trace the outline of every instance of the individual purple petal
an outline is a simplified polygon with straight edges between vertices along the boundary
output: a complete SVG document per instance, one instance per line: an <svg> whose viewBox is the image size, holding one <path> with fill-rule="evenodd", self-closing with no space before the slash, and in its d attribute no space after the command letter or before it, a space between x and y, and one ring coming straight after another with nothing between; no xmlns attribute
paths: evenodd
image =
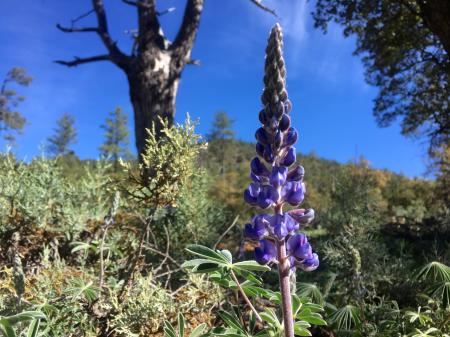
<svg viewBox="0 0 450 337"><path fill-rule="evenodd" d="M283 114L279 122L279 128L281 132L288 130L291 124L291 122L290 118L287 114Z"/></svg>
<svg viewBox="0 0 450 337"><path fill-rule="evenodd" d="M255 251L255 260L260 264L264 265L270 262L272 262L276 261L277 255L276 247L275 246L271 241L267 240L261 240L259 245L260 246L255 248L254 253Z"/></svg>
<svg viewBox="0 0 450 337"><path fill-rule="evenodd" d="M276 237L280 240L284 239L289 233L288 229L286 227L286 223L283 215L279 214L276 214L270 218L269 222L271 229Z"/></svg>
<svg viewBox="0 0 450 337"><path fill-rule="evenodd" d="M297 141L298 137L297 131L292 127L290 127L285 135L285 136L283 140L283 146L292 146Z"/></svg>
<svg viewBox="0 0 450 337"><path fill-rule="evenodd" d="M269 144L269 136L266 131L263 127L261 127L256 131L255 136L258 142L259 142L265 145Z"/></svg>
<svg viewBox="0 0 450 337"><path fill-rule="evenodd" d="M261 185L257 183L253 183L249 185L249 187L245 190L244 194L244 198L246 202L252 205L257 205L258 201L258 197L260 193L261 189Z"/></svg>
<svg viewBox="0 0 450 337"><path fill-rule="evenodd" d="M290 181L302 181L305 173L303 166L298 165L288 172L287 176L287 180Z"/></svg>
<svg viewBox="0 0 450 337"><path fill-rule="evenodd" d="M274 156L271 147L267 145L268 146L265 146L263 154L264 159L269 163L272 163L274 160Z"/></svg>
<svg viewBox="0 0 450 337"><path fill-rule="evenodd" d="M273 186L269 185L262 185L257 197L257 202L258 206L264 209L272 205L279 200L279 196L278 192Z"/></svg>
<svg viewBox="0 0 450 337"><path fill-rule="evenodd" d="M314 210L312 209L296 209L288 212L289 215L297 222L301 224L306 224L310 223L314 220L315 214Z"/></svg>
<svg viewBox="0 0 450 337"><path fill-rule="evenodd" d="M272 216L268 214L259 214L255 216L254 216L252 220L252 223L259 227L262 227L267 228L270 224L270 220Z"/></svg>
<svg viewBox="0 0 450 337"><path fill-rule="evenodd" d="M295 149L294 147L290 147L284 157L282 161L281 160L281 165L285 166L289 166L293 164L296 160L296 156Z"/></svg>
<svg viewBox="0 0 450 337"><path fill-rule="evenodd" d="M286 181L288 169L284 166L273 166L272 171L270 175L270 184L276 187L283 185Z"/></svg>
<svg viewBox="0 0 450 337"><path fill-rule="evenodd" d="M294 235L288 239L287 244L287 250L289 255L293 256L298 260L302 261L310 257L312 253L312 249L305 235L301 233Z"/></svg>
<svg viewBox="0 0 450 337"><path fill-rule="evenodd" d="M270 173L268 169L266 167L261 161L258 157L254 157L256 158L253 158L250 164L251 168L253 174L257 176L264 176L268 177Z"/></svg>
<svg viewBox="0 0 450 337"><path fill-rule="evenodd" d="M293 206L297 206L303 201L304 197L304 184L303 184L299 182L288 182L283 186L281 195L283 199L283 200L287 202Z"/></svg>
<svg viewBox="0 0 450 337"><path fill-rule="evenodd" d="M302 269L305 271L313 271L317 269L319 265L319 258L317 254L316 253L312 253L311 256L304 260L300 265L301 269Z"/></svg>
<svg viewBox="0 0 450 337"><path fill-rule="evenodd" d="M252 240L259 240L265 237L268 233L267 229L268 223L269 222L265 219L268 215L259 215L254 217L252 224L246 224L245 227L244 231L245 237L246 237Z"/></svg>
<svg viewBox="0 0 450 337"><path fill-rule="evenodd" d="M286 228L290 233L299 229L299 225L297 221L290 216L290 215L285 213L284 215L284 219Z"/></svg>

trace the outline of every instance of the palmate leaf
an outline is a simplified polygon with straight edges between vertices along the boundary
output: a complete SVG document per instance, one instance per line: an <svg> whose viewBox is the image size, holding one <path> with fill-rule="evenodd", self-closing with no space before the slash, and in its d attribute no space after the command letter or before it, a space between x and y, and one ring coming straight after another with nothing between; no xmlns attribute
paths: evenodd
<svg viewBox="0 0 450 337"><path fill-rule="evenodd" d="M213 250L207 247L199 245L189 245L186 249L186 251L198 257L197 259L190 260L183 263L182 267L187 269L195 273L214 273L221 272L222 269L224 272L232 270L237 274L258 285L262 283L261 280L252 272L259 271L269 271L270 267L261 265L252 260L233 263L231 253L227 250ZM227 275L220 274L218 279L217 274L213 274L213 280L216 280L221 286L233 285L227 281L226 283L220 280L220 279Z"/></svg>
<svg viewBox="0 0 450 337"><path fill-rule="evenodd" d="M417 275L416 274L417 279L430 279L434 281L449 282L450 282L450 267L446 265L436 261L434 261L426 265L419 271Z"/></svg>
<svg viewBox="0 0 450 337"><path fill-rule="evenodd" d="M98 286L94 285L92 281L90 281L86 283L83 279L80 278L76 278L78 279L74 279L71 283L71 286L66 289L66 293L70 295L75 299L82 297L84 297L87 301L92 302L97 298L100 288L99 290Z"/></svg>
<svg viewBox="0 0 450 337"><path fill-rule="evenodd" d="M420 330L419 329L415 329L415 333L412 334L411 337L434 337L439 335L434 334L440 331L439 330L433 327L432 327L423 332Z"/></svg>
<svg viewBox="0 0 450 337"><path fill-rule="evenodd" d="M359 326L361 322L360 314L360 310L356 307L351 305L347 305L338 309L330 315L329 319L331 323L336 324L338 330L347 330L347 331L352 329L352 327Z"/></svg>
<svg viewBox="0 0 450 337"><path fill-rule="evenodd" d="M441 301L442 301L443 305L446 309L450 307L450 282L439 282L429 287L428 291L430 294L432 296L439 299Z"/></svg>
<svg viewBox="0 0 450 337"><path fill-rule="evenodd" d="M297 293L299 297L304 298L309 298L312 302L316 303L323 304L324 300L324 298L320 290L317 286L317 285L309 283L297 283Z"/></svg>

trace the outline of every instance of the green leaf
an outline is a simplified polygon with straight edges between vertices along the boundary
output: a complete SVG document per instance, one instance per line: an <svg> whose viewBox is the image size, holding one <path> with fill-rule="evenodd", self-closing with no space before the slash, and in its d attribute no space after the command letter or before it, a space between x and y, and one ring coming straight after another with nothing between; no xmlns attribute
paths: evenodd
<svg viewBox="0 0 450 337"><path fill-rule="evenodd" d="M13 325L17 323L22 322L30 321L34 319L46 319L46 317L42 312L36 311L25 311L18 314L12 316L6 317L4 317L9 323Z"/></svg>
<svg viewBox="0 0 450 337"><path fill-rule="evenodd" d="M165 336L170 337L177 337L175 330L171 323L169 321L165 320L164 323L164 330Z"/></svg>
<svg viewBox="0 0 450 337"><path fill-rule="evenodd" d="M302 306L302 304L300 298L295 294L294 293L291 297L292 307L293 316L295 317L298 313Z"/></svg>
<svg viewBox="0 0 450 337"><path fill-rule="evenodd" d="M186 249L189 252L194 255L196 255L207 259L215 262L228 265L230 263L229 262L226 256L207 247L200 245L188 245Z"/></svg>
<svg viewBox="0 0 450 337"><path fill-rule="evenodd" d="M269 266L265 265L261 265L255 261L251 260L247 261L243 261L235 263L232 266L233 269L237 268L236 269L248 271L270 271L271 269Z"/></svg>
<svg viewBox="0 0 450 337"><path fill-rule="evenodd" d="M312 302L317 303L323 304L324 300L324 298L320 290L317 286L318 285L307 283L297 283L297 293L299 297L304 298L309 298Z"/></svg>
<svg viewBox="0 0 450 337"><path fill-rule="evenodd" d="M13 329L10 323L7 319L3 318L0 318L0 328L2 332L7 336L5 337L16 337L16 334Z"/></svg>
<svg viewBox="0 0 450 337"><path fill-rule="evenodd" d="M197 337L201 336L206 329L207 328L207 324L206 323L202 323L194 329L191 333L189 337Z"/></svg>
<svg viewBox="0 0 450 337"><path fill-rule="evenodd" d="M231 252L227 250L221 250L220 253L227 259L228 263L230 263L231 265L232 261L233 261Z"/></svg>
<svg viewBox="0 0 450 337"><path fill-rule="evenodd" d="M27 333L27 337L37 337L39 330L41 320L40 319L36 319L32 321L28 329Z"/></svg>
<svg viewBox="0 0 450 337"><path fill-rule="evenodd" d="M299 313L301 314L296 317L301 320L302 320L314 325L327 325L326 321L323 319L321 315L317 313L312 313L310 312L306 314Z"/></svg>
<svg viewBox="0 0 450 337"><path fill-rule="evenodd" d="M446 265L436 261L434 261L426 265L419 271L417 275L417 279L425 279L430 278L434 281L450 282L450 267Z"/></svg>
<svg viewBox="0 0 450 337"><path fill-rule="evenodd" d="M237 315L231 314L229 313L224 311L220 311L218 314L222 319L228 326L233 328L242 333L246 336L246 332L244 328L242 328L239 319L235 316Z"/></svg>
<svg viewBox="0 0 450 337"><path fill-rule="evenodd" d="M302 336L312 336L311 332L308 329L309 326L304 326L306 325L302 322L296 322L294 325L294 331L295 335Z"/></svg>
<svg viewBox="0 0 450 337"><path fill-rule="evenodd" d="M179 333L179 337L184 337L184 335L185 321L183 316L180 312L178 315L178 325Z"/></svg>
<svg viewBox="0 0 450 337"><path fill-rule="evenodd" d="M359 326L361 322L360 314L360 310L356 307L351 305L347 305L341 308L340 308L331 314L329 318L331 323L337 324L337 330L351 330L351 328L355 326Z"/></svg>

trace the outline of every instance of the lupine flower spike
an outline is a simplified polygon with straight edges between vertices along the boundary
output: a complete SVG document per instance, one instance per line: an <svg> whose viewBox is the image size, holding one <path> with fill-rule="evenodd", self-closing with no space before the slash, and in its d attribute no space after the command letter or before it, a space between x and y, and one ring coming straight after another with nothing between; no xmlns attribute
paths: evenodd
<svg viewBox="0 0 450 337"><path fill-rule="evenodd" d="M247 239L260 242L255 249L255 259L261 264L276 263L278 267L283 310L285 337L294 337L294 322L292 314L289 274L295 272L297 267L305 271L315 270L320 263L317 254L313 253L312 248L304 234L298 232L303 224L311 222L314 217L314 211L310 209L299 209L283 212L283 205L299 206L302 202L306 192L303 180L305 171L303 167L296 164L296 151L293 146L297 141L298 133L291 125L290 113L292 108L286 89L286 73L285 64L282 53L283 44L281 27L277 23L271 31L266 50L264 83L265 87L262 96L263 109L259 113L259 120L262 124L255 134L257 156L251 162L251 171L250 176L253 181L244 193L244 200L251 205L264 209L272 210L271 214L266 213L255 216L251 222L245 226L245 235Z"/></svg>

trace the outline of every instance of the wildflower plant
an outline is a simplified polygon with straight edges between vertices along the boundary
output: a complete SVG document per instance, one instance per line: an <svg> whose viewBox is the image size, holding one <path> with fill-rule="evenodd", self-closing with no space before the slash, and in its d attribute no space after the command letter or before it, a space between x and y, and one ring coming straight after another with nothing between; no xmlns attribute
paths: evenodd
<svg viewBox="0 0 450 337"><path fill-rule="evenodd" d="M184 267L192 271L209 273L212 280L227 288L239 291L251 312L248 325L242 326L235 312L218 312L226 327L213 329L212 335L235 336L280 336L291 337L295 335L310 336L309 324L324 325L325 321L321 317L321 306L300 298L295 293L291 293L290 277L296 270L313 271L319 266L319 259L317 254L313 252L306 236L299 232L301 225L311 222L314 217L314 209L294 209L286 212L282 209L286 205L298 207L305 197L304 168L296 163L296 151L293 146L298 138L297 131L291 125L290 113L292 108L286 89L286 71L282 51L283 44L281 28L278 24L273 27L270 35L266 52L264 82L265 86L262 97L263 108L258 115L262 126L256 130L256 151L258 155L251 162L251 183L244 193L244 199L248 204L270 212L256 215L250 224L245 225L245 238L256 243L254 252L256 261L233 262L231 253L225 250L219 251L196 245L190 246L187 250L199 258L185 262ZM270 265L277 265L279 277L279 292L268 290L263 287L263 283L254 272L271 270ZM264 297L281 309L283 319L279 320L276 310L266 309L260 314L248 298ZM246 279L241 285L238 276Z"/></svg>

